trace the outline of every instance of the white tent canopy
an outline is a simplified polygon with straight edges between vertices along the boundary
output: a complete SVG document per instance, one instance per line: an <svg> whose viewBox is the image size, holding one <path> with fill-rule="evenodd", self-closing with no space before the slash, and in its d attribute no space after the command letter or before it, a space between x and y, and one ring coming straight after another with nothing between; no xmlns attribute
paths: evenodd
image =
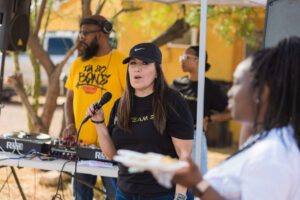
<svg viewBox="0 0 300 200"><path fill-rule="evenodd" d="M267 0L130 0L128 1L151 2L155 2L169 4L177 3L178 4L201 4L200 28L199 45L199 59L198 82L198 87L197 110L197 128L195 138L196 142L195 149L193 149L195 157L194 159L198 166L201 166L201 134L203 130L203 114L205 79L205 68L200 66L205 66L206 39L207 21L207 9L208 5L216 5L239 6L247 7L252 6L264 6L267 4Z"/></svg>
<svg viewBox="0 0 300 200"><path fill-rule="evenodd" d="M210 5L220 5L237 6L262 6L266 5L267 0L207 0L207 4ZM128 1L132 1L151 2L155 2L167 4L175 4L173 3L182 4L200 4L200 0L130 0Z"/></svg>

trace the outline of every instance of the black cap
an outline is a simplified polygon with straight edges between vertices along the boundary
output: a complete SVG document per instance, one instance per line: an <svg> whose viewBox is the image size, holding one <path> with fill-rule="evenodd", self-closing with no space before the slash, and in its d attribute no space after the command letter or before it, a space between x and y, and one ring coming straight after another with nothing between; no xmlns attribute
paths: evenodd
<svg viewBox="0 0 300 200"><path fill-rule="evenodd" d="M162 60L162 55L160 50L155 44L151 43L143 43L135 45L130 51L130 56L123 60L123 64L125 64L129 62L132 58L136 58L148 63L153 63L153 62L161 64Z"/></svg>

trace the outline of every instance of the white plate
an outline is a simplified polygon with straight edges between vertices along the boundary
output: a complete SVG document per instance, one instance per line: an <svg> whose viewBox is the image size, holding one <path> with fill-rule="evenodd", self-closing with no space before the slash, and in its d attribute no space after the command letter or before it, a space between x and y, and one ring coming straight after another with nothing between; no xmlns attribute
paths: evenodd
<svg viewBox="0 0 300 200"><path fill-rule="evenodd" d="M135 169L133 170L134 172L147 170L152 172L159 171L170 172L174 172L180 169L188 166L188 163L184 161L180 161L176 159L170 157L155 153L141 153L133 151L127 150L117 150L117 155L112 158L116 161L121 163L126 166Z"/></svg>

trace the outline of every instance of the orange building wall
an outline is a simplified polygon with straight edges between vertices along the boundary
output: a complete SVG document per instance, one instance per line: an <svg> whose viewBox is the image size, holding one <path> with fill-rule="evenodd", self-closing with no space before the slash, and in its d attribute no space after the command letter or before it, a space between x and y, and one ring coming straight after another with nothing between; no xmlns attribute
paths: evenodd
<svg viewBox="0 0 300 200"><path fill-rule="evenodd" d="M237 64L243 59L244 55L244 43L239 40L231 45L225 41L213 31L214 21L212 20L208 20L207 33L207 44L208 60L212 66L210 70L206 75L211 78L217 80L232 81L232 74ZM144 8L140 11L136 12L130 14L131 18L124 14L121 20L121 27L117 30L119 30L119 49L124 52L128 53L131 47L138 43L150 41L156 37L148 33L143 33L144 30L139 30L140 28L134 26L130 20L130 19L137 18L143 13L147 12L148 10L153 9L153 4L147 3L141 3L137 6L141 6ZM167 81L170 83L177 77L183 76L184 74L181 70L179 59L179 56L183 54L185 48L172 48L167 45L163 45L165 46L160 47L162 51L163 57L163 69L165 73ZM154 27L149 27L149 30L153 28Z"/></svg>
<svg viewBox="0 0 300 200"><path fill-rule="evenodd" d="M69 0L64 3L61 4L58 10L53 10L49 21L48 30L53 31L51 30L60 31L78 31L79 27L79 19L80 21L82 15L81 0ZM101 13L104 16L108 19L109 19L122 8L121 4L122 0L112 0L114 1L107 2L104 7ZM91 1L91 9L92 13L95 13L98 1ZM44 26L45 22L43 22Z"/></svg>
<svg viewBox="0 0 300 200"><path fill-rule="evenodd" d="M241 40L236 40L234 43L230 44L225 41L213 31L214 21L212 20L208 20L207 29L207 43L208 61L212 66L209 72L206 73L206 76L215 80L222 80L230 82L232 81L232 75L237 64L244 58L245 52L245 43ZM164 21L161 26L159 25L141 29L135 25L133 19L136 21L143 16L147 15L152 10L157 8L157 6L163 6L162 4L148 3L139 3L135 5L143 8L142 10L130 14L124 13L119 16L117 25L115 23L115 28L117 31L119 41L119 45L118 49L127 54L132 46L138 43L151 41L155 37L152 33L153 29L162 32L166 29L163 27ZM60 9L52 14L48 30L69 30L78 31L78 22L81 16L81 0L69 0L60 7ZM183 76L184 74L181 69L178 57L183 54L184 48L172 48L167 45L161 47L163 58L163 70L169 84L177 77ZM125 4L120 0L114 0L112 4L108 2L103 10L103 15L109 19ZM234 144L238 142L238 135L240 126L237 122L231 121L230 124L230 129L233 133ZM260 19L257 23L260 28L263 29L264 19L264 12L259 12ZM177 14L175 9L174 14L169 16L166 20L173 22ZM93 1L92 10L94 11L96 7L96 1Z"/></svg>

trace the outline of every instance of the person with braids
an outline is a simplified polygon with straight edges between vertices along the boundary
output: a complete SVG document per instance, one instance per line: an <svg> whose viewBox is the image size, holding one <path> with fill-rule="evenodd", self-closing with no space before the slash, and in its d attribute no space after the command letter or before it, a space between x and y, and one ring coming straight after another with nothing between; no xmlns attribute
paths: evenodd
<svg viewBox="0 0 300 200"><path fill-rule="evenodd" d="M100 145L107 158L112 159L118 149L124 149L131 150L143 153L152 152L167 155L174 158L181 158L184 151L191 155L193 139L193 119L187 104L180 94L168 87L163 74L161 65L162 61L162 54L158 47L152 43L142 43L133 47L130 52L130 56L123 61L123 64L128 63L127 79L125 92L121 98L116 101L112 109L108 125L107 127L104 123L104 115L102 110L94 110L93 104L88 110L86 114L90 116L96 127ZM160 186L153 176L149 172L145 172L132 174L128 172L128 168L119 163L119 170L117 184L118 186L116 196L116 200L132 200L137 199L150 200L178 200L193 199L193 196L184 187L177 185L169 189Z"/></svg>
<svg viewBox="0 0 300 200"><path fill-rule="evenodd" d="M232 117L237 120L252 127L254 134L249 137L243 144L238 151L227 159L217 167L211 170L203 177L200 171L194 163L189 159L190 166L177 172L172 181L188 187L193 187L196 196L201 196L201 200L219 200L223 199L264 200L268 199L277 200L300 200L300 194L300 83L300 37L291 37L283 40L277 46L258 51L238 65L234 75L234 82L232 87L228 93L229 101L229 107Z"/></svg>
<svg viewBox="0 0 300 200"><path fill-rule="evenodd" d="M227 104L227 99L226 94L218 85L208 78L205 77L204 99L203 128L205 130L201 132L201 170L204 175L207 170L207 144L206 140L205 131L207 131L207 126L209 122L221 122L226 121L230 119L230 113L226 110ZM197 111L198 83L199 46L191 46L186 49L184 54L180 58L181 66L183 72L187 72L188 76L181 77L174 80L171 87L176 90L179 91L187 102L192 113L194 121L194 127L196 133ZM208 58L206 53L206 59L205 70L206 72L210 69L211 65L207 61ZM196 144L194 142L194 147Z"/></svg>

